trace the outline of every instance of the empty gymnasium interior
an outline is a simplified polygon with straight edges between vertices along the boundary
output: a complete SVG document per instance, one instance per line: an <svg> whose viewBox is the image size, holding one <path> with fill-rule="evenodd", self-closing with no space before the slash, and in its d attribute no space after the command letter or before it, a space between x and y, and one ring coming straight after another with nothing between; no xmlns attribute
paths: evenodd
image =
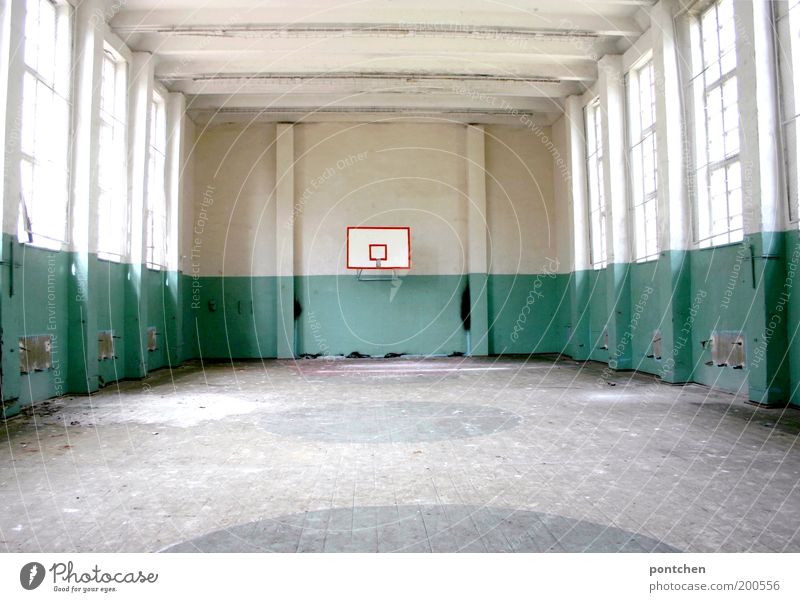
<svg viewBox="0 0 800 602"><path fill-rule="evenodd" d="M800 546L800 239L799 224L800 5L793 1L490 0L229 0L3 0L0 57L3 166L0 307L3 422L0 439L0 549L9 552L799 552Z"/></svg>

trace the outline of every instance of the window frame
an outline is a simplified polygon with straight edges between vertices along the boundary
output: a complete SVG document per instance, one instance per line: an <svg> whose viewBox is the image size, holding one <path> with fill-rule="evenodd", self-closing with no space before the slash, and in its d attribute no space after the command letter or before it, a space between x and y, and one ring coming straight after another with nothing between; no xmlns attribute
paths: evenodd
<svg viewBox="0 0 800 602"><path fill-rule="evenodd" d="M19 243L51 250L60 251L70 244L71 222L73 135L73 89L72 72L74 57L74 31L75 23L73 7L69 2L53 0L38 0L37 5L50 5L53 9L53 32L55 36L52 49L52 81L48 80L40 65L40 44L36 43L36 66L31 65L32 57L28 56L33 44L28 37L30 6L36 0L26 0L24 29L22 37L21 84L22 105L20 117L21 135L19 154L20 186L19 193L19 213L17 223L17 238ZM49 169L59 170L63 178L63 210L64 222L60 237L36 230L37 221L32 214L36 211L36 190L32 190L34 198L26 198L25 188L35 186L37 169ZM52 95L50 102L61 102L64 113L62 153L58 166L47 166L52 162L37 156L36 137L37 116L41 108L38 98L41 85ZM26 149L26 100L25 91L27 82L31 82L36 89L36 96L32 103L33 109L33 136L31 152ZM29 165L31 177L28 187L24 181L25 164ZM36 35L37 40L47 36ZM41 19L36 23L41 28Z"/></svg>
<svg viewBox="0 0 800 602"><path fill-rule="evenodd" d="M741 113L739 109L738 66L735 4L734 0L716 0L705 4L694 13L690 24L692 68L688 83L694 106L694 129L693 144L694 166L692 176L696 182L693 188L693 239L695 247L706 248L739 243L744 239L744 197L741 157L742 141ZM715 216L719 209L714 201L721 198L725 201L724 221L728 222L724 230L715 231ZM713 11L715 26L715 38L709 42L704 39L703 20ZM719 152L711 146L717 139L708 134L713 118L717 118L722 152L720 158L713 156ZM722 31L727 24L732 28L732 39L730 45L723 47ZM720 7L730 2L731 19L720 23ZM730 152L726 149L727 135L735 130L736 151ZM736 125L729 129L725 112L733 107ZM726 86L731 82L736 101L726 103ZM724 179L724 192L715 187L715 179L721 172ZM708 98L718 91L719 108L712 107ZM731 178L730 171L739 171L738 182ZM732 211L732 202L738 195L739 203ZM731 227L735 220L739 222L737 227Z"/></svg>
<svg viewBox="0 0 800 602"><path fill-rule="evenodd" d="M631 228L633 243L633 260L637 263L643 263L657 259L660 254L658 192L659 188L658 163L656 101L657 95L653 54L651 49L643 55L629 70L625 77L626 89L626 139L627 149L629 210L631 215ZM645 125L642 103L643 99L641 83L642 73L649 69L650 94L648 100L652 107L652 120ZM645 172L645 147L649 143L652 149L652 190L645 190L647 179ZM647 211L653 212L653 231L648 231ZM643 215L643 228L639 227L639 215ZM636 173L637 158L641 166L640 173Z"/></svg>
<svg viewBox="0 0 800 602"><path fill-rule="evenodd" d="M605 198L605 189L602 114L600 99L596 97L584 107L584 112L586 151L585 161L586 171L590 258L591 269L598 270L606 268L608 264L608 251L607 228L608 205Z"/></svg>
<svg viewBox="0 0 800 602"><path fill-rule="evenodd" d="M104 43L101 72L101 99L98 118L101 135L97 162L98 196L96 219L98 228L97 255L99 259L118 263L124 261L130 254L130 205L128 197L128 135L129 117L128 94L128 61L107 39ZM109 61L113 63L114 77L114 89L113 108L110 113L103 103L105 68ZM109 190L103 189L103 157L110 157L116 153L110 160L118 172L113 180L116 184ZM112 152L106 152L102 144L102 132L104 127L109 127L114 131ZM109 237L122 241L116 248L104 248L103 231L113 232ZM105 194L112 195L111 207L103 208ZM108 226L121 216L121 223L117 229L111 230ZM113 203L121 204L121 209L114 210Z"/></svg>
<svg viewBox="0 0 800 602"><path fill-rule="evenodd" d="M166 185L167 181L166 162L168 147L166 96L162 91L153 88L150 104L150 132L148 148L147 201L145 220L146 235L145 262L147 268L157 271L167 270L168 252L167 248L168 242L169 211ZM160 241L156 237L158 226L162 226L163 235ZM154 175L158 175L158 182L154 182Z"/></svg>

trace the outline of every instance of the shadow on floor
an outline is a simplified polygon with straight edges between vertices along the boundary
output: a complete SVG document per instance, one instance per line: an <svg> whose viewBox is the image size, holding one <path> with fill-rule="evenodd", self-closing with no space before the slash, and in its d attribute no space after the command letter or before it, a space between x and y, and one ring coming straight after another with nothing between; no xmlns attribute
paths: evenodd
<svg viewBox="0 0 800 602"><path fill-rule="evenodd" d="M314 511L248 523L217 531L165 548L163 552L509 552L680 552L675 548L647 536L591 522L537 512L504 508L455 505L429 506L362 506Z"/></svg>

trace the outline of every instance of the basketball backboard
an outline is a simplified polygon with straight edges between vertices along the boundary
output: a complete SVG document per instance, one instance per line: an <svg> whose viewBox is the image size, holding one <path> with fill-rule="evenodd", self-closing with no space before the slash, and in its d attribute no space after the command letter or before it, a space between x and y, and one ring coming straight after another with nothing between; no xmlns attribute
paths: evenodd
<svg viewBox="0 0 800 602"><path fill-rule="evenodd" d="M401 269L406 270L411 268L411 236L409 227L376 227L356 226L347 228L347 268L359 270L392 270Z"/></svg>

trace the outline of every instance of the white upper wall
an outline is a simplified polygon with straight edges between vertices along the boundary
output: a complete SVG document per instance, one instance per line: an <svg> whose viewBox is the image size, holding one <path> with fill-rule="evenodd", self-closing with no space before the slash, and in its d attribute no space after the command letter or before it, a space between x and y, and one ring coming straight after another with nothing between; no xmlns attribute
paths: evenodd
<svg viewBox="0 0 800 602"><path fill-rule="evenodd" d="M486 181L487 195L489 272L497 274L542 273L555 266L549 261L558 257L558 240L566 237L565 223L559 223L554 188L552 132L550 127L533 127L490 126L486 128ZM569 268L569 260L559 266L566 272Z"/></svg>
<svg viewBox="0 0 800 602"><path fill-rule="evenodd" d="M551 126L552 140L554 147L551 151L553 158L553 209L554 219L557 226L555 243L556 253L559 262L558 271L562 273L570 273L573 259L572 210L570 196L571 174L569 170L570 164L568 138L569 133L566 116L562 116Z"/></svg>
<svg viewBox="0 0 800 602"><path fill-rule="evenodd" d="M275 250L274 239L275 217L275 140L276 130L274 124L253 124L247 127L225 125L215 126L203 130L197 129L197 140L192 153L194 164L194 215L191 234L184 235L190 244L189 257L191 268L184 267L184 272L208 276L266 276L275 274Z"/></svg>
<svg viewBox="0 0 800 602"><path fill-rule="evenodd" d="M466 129L462 125L401 122L392 123L300 124L295 126L295 273L299 275L346 274L345 235L347 226L411 226L412 274L463 274L467 264L467 218L466 177L464 158Z"/></svg>
<svg viewBox="0 0 800 602"><path fill-rule="evenodd" d="M348 226L410 226L412 235L412 275L450 275L467 273L469 244L466 147L467 127L460 124L393 121L384 123L326 123L294 125L294 189L293 218L275 224L275 127L267 124L213 126L199 131L194 149L194 233L183 240L194 240L196 249L185 250L184 272L212 276L276 276L275 255L276 228L294 232L294 274L299 275L355 275L346 268L346 230ZM549 128L493 126L486 128L486 195L490 273L538 273L553 269L557 258L559 272L569 270L568 206L555 197L554 158L563 155Z"/></svg>

